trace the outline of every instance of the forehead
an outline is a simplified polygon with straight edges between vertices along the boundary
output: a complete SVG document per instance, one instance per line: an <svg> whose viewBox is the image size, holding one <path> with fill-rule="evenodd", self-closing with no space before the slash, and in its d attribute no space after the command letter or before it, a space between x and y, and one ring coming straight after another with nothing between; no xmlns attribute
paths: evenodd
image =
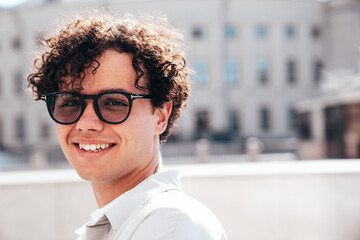
<svg viewBox="0 0 360 240"><path fill-rule="evenodd" d="M91 66L84 71L85 75L81 83L82 87L81 93L86 94L95 94L110 89L122 89L125 91L135 93L140 93L142 92L135 87L136 76L137 77L135 70L132 63L132 55L125 53L120 53L114 50L106 50L98 57L92 62ZM141 85L143 80L141 79L139 83Z"/></svg>
<svg viewBox="0 0 360 240"><path fill-rule="evenodd" d="M108 88L119 88L124 89L133 90L136 77L136 73L132 65L132 57L128 54L124 53L120 53L116 51L112 50L107 50L92 63L91 67L85 70L85 77L82 83L83 92L90 92L94 93L100 91L102 91ZM92 71L97 67L96 71Z"/></svg>

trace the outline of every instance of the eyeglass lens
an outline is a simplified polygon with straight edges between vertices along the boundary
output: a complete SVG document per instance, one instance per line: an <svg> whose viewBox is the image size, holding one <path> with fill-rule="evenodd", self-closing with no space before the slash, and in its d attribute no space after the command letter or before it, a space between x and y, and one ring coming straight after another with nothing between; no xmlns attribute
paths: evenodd
<svg viewBox="0 0 360 240"><path fill-rule="evenodd" d="M49 100L49 110L53 117L57 121L61 123L73 123L79 118L82 113L82 108L84 108L85 101L83 101L76 95L69 93L60 93L51 96ZM97 100L97 103L93 105L99 109L94 109L104 120L111 123L115 123L123 121L127 116L129 112L130 105L129 100L126 96L120 93L109 93L101 95Z"/></svg>
<svg viewBox="0 0 360 240"><path fill-rule="evenodd" d="M99 111L101 115L106 121L116 123L114 122L119 122L124 120L127 116L129 112L130 104L128 99L125 95L117 93L114 93L110 94L105 94L101 96L98 100L98 105Z"/></svg>

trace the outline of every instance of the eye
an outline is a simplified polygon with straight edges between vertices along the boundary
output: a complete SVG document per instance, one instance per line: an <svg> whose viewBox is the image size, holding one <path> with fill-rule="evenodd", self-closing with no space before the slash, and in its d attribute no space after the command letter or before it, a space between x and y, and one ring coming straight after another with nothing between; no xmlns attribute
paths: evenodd
<svg viewBox="0 0 360 240"><path fill-rule="evenodd" d="M69 107L80 106L80 101L78 100L68 100L64 101L61 105L61 107Z"/></svg>
<svg viewBox="0 0 360 240"><path fill-rule="evenodd" d="M56 105L62 108L67 107L76 107L81 105L80 100L75 98L58 98L56 101Z"/></svg>
<svg viewBox="0 0 360 240"><path fill-rule="evenodd" d="M128 107L129 106L129 102L125 95L120 94L116 93L114 94L106 94L100 97L99 101L99 105L111 109L124 107Z"/></svg>
<svg viewBox="0 0 360 240"><path fill-rule="evenodd" d="M126 101L110 99L108 100L103 104L106 106L112 106L117 107L117 106L119 107L124 106L128 106L128 103Z"/></svg>

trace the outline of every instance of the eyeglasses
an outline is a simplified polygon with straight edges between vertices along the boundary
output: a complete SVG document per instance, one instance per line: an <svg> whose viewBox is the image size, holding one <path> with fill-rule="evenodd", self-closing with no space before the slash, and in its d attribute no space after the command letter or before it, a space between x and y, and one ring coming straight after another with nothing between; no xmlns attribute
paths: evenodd
<svg viewBox="0 0 360 240"><path fill-rule="evenodd" d="M58 92L47 94L41 97L42 100L46 101L48 111L52 119L59 124L68 125L77 122L81 117L86 107L85 99L92 99L94 109L99 119L106 123L113 124L119 124L125 121L129 116L131 111L133 100L140 99L152 99L151 95L137 94L131 94L126 92L112 91L104 92L97 95L84 95L73 92Z"/></svg>

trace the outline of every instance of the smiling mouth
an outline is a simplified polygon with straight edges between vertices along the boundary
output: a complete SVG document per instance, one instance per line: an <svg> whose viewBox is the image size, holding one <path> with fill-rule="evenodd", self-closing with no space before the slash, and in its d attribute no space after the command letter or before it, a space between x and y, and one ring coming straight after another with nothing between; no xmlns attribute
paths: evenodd
<svg viewBox="0 0 360 240"><path fill-rule="evenodd" d="M99 152L107 149L115 145L116 144L87 144L77 143L74 145L76 145L81 149L88 152Z"/></svg>

